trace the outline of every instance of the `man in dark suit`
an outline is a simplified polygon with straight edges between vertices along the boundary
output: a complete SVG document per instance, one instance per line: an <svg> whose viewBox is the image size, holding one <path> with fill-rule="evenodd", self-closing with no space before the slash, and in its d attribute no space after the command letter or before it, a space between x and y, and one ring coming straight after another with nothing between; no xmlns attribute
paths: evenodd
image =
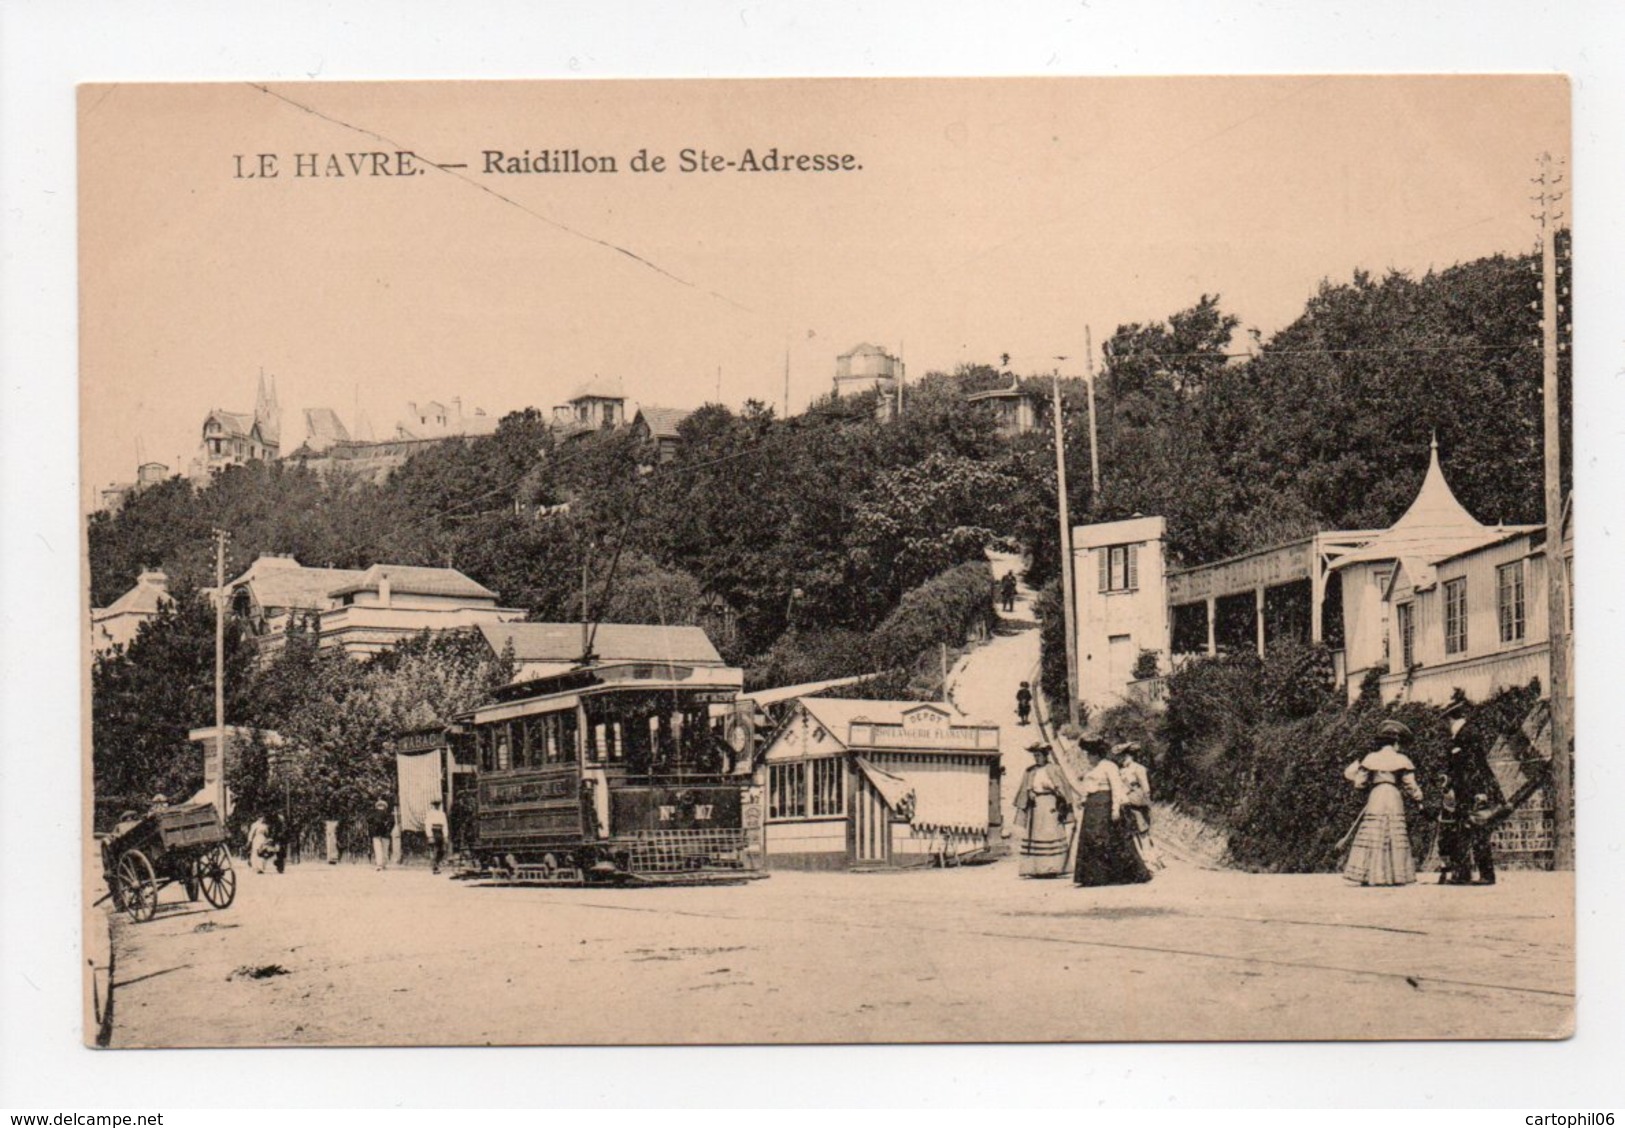
<svg viewBox="0 0 1625 1128"><path fill-rule="evenodd" d="M1446 883L1492 885L1496 882L1493 855L1491 817L1505 804L1505 797L1488 763L1484 734L1466 723L1467 701L1459 696L1443 711L1451 729L1451 743L1446 769L1456 802L1458 823ZM1472 879L1476 868L1477 880Z"/></svg>

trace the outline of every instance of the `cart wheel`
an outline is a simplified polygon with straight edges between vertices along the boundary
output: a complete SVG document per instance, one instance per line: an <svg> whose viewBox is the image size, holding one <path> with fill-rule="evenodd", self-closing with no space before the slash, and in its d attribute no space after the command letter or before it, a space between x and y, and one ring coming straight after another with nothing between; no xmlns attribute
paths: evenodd
<svg viewBox="0 0 1625 1128"><path fill-rule="evenodd" d="M125 852L120 859L116 876L120 889L120 898L124 908L135 923L150 920L156 913L158 897L158 886L154 870L149 860L140 850L134 849Z"/></svg>
<svg viewBox="0 0 1625 1128"><path fill-rule="evenodd" d="M224 845L218 845L198 857L195 863L193 881L208 903L219 910L229 906L234 900L236 885L235 875L229 854Z"/></svg>

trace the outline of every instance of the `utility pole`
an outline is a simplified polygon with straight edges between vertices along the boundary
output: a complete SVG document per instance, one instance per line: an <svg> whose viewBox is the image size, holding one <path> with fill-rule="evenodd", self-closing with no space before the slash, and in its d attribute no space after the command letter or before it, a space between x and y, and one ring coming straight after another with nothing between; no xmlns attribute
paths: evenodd
<svg viewBox="0 0 1625 1128"><path fill-rule="evenodd" d="M1058 367L1052 374L1053 424L1056 460L1056 470L1060 534L1061 574L1067 665L1068 690L1067 695L1069 720L1076 725L1079 715L1078 690L1079 686L1076 630L1075 593L1072 571L1072 544L1065 459L1064 433Z"/></svg>
<svg viewBox="0 0 1625 1128"><path fill-rule="evenodd" d="M1095 399L1095 374L1091 328L1086 325L1086 344L1087 400L1090 437L1091 481L1091 510L1096 510L1101 486L1097 423Z"/></svg>
<svg viewBox="0 0 1625 1128"><path fill-rule="evenodd" d="M226 732L225 726L224 668L225 664L225 547L230 535L225 530L217 529L213 531L216 551L215 668L214 701L216 740L216 763L213 775L213 787L216 810L222 820L226 818L225 751Z"/></svg>
<svg viewBox="0 0 1625 1128"><path fill-rule="evenodd" d="M1560 162L1547 153L1540 157L1540 175L1533 180L1540 187L1534 198L1541 206L1542 295L1545 513L1546 530L1545 547L1547 582L1550 673L1549 694L1549 724L1554 830L1554 869L1574 869L1572 726L1567 707L1572 695L1568 665L1568 643L1566 565L1562 552L1561 432L1558 375L1558 298L1556 241L1565 213L1559 206L1565 197Z"/></svg>
<svg viewBox="0 0 1625 1128"><path fill-rule="evenodd" d="M904 388L906 381L906 363L903 358L905 349L903 343L900 341L897 363L896 406L897 417L901 418L904 407Z"/></svg>

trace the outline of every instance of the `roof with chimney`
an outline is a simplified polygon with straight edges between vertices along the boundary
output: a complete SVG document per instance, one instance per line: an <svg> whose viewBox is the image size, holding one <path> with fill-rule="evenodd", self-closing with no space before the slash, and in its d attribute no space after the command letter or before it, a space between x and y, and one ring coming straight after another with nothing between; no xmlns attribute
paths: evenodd
<svg viewBox="0 0 1625 1128"><path fill-rule="evenodd" d="M256 420L251 413L231 412L216 408L210 411L204 422L205 429L211 421L218 422L226 435L232 437L250 437Z"/></svg>
<svg viewBox="0 0 1625 1128"><path fill-rule="evenodd" d="M331 605L330 593L336 588L357 581L364 573L358 570L329 568L307 568L290 556L260 556L244 573L228 583L228 590L248 586L259 606L268 611L293 609L324 610Z"/></svg>
<svg viewBox="0 0 1625 1128"><path fill-rule="evenodd" d="M417 595L496 600L497 594L456 569L388 564L375 564L352 580L330 590L329 594L334 597L363 592L378 592L382 583L387 577L392 595Z"/></svg>
<svg viewBox="0 0 1625 1128"><path fill-rule="evenodd" d="M604 377L595 374L592 378L579 386L566 402L574 404L579 401L589 399L622 400L626 399L622 380L619 376L611 377Z"/></svg>
<svg viewBox="0 0 1625 1128"><path fill-rule="evenodd" d="M142 571L134 586L106 607L92 611L93 621L123 614L154 615L174 598L167 591L168 579L163 571Z"/></svg>
<svg viewBox="0 0 1625 1128"><path fill-rule="evenodd" d="M863 341L845 353L839 354L838 358L847 358L859 356L874 356L891 357L884 348Z"/></svg>

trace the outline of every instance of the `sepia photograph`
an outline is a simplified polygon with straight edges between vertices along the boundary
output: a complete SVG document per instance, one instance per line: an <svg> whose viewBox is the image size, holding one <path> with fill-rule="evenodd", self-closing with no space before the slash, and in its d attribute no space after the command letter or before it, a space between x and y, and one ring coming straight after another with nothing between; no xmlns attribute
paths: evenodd
<svg viewBox="0 0 1625 1128"><path fill-rule="evenodd" d="M1554 75L1264 77L127 83L78 88L79 401L84 569L84 1042L105 1048L1561 1039L1575 1032L1574 559L1569 81Z"/></svg>

